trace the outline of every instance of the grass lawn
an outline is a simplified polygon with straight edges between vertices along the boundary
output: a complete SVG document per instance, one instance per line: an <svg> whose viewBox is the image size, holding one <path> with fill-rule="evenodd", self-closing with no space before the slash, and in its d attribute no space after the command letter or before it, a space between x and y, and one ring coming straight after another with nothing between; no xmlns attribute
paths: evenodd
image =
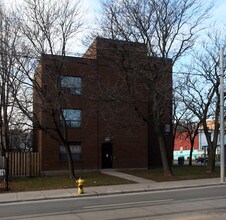
<svg viewBox="0 0 226 220"><path fill-rule="evenodd" d="M167 177L163 175L163 169L158 167L147 170L128 170L124 172L130 174L137 176L147 179L153 180L158 182L167 181L184 180L193 179L197 179L210 178L219 177L220 175L220 168L216 166L216 171L213 173L208 173L208 170L206 166L172 166L172 170L174 175L171 177Z"/></svg>
<svg viewBox="0 0 226 220"><path fill-rule="evenodd" d="M216 166L216 172L211 174L207 172L207 167L203 166L173 166L172 169L175 176L169 177L165 177L163 174L163 169L158 167L147 170L148 169L140 170L126 170L120 171L130 174L141 177L146 179L150 179L158 182L165 181L183 180L190 179L197 179L219 177L220 175L220 168ZM27 191L42 190L55 189L70 188L77 187L74 179L71 179L67 176L58 176L48 177L29 177L13 179L9 179L9 187L11 192ZM85 187L90 186L112 185L134 183L131 181L127 180L100 173L101 172L83 172L81 173L76 173L76 176L81 176L85 181Z"/></svg>
<svg viewBox="0 0 226 220"><path fill-rule="evenodd" d="M11 192L28 191L41 190L69 188L77 187L77 186L74 179L71 179L67 176L56 176L48 177L44 176L46 177L29 177L13 179L9 180L9 187ZM131 181L127 180L107 175L103 174L99 172L84 172L82 173L76 173L76 176L82 176L82 177L85 181L85 187L90 186L112 185L134 183Z"/></svg>

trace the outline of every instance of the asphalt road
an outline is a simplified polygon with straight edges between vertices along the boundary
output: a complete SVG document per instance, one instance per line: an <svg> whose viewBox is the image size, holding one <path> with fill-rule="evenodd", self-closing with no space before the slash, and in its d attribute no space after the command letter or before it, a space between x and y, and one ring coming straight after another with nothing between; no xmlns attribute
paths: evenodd
<svg viewBox="0 0 226 220"><path fill-rule="evenodd" d="M31 219L35 220L52 219L56 220L61 219L76 219L90 219L94 220L115 219L168 219L186 220L193 219L226 219L226 186L220 186L195 188L175 190L169 190L154 192L138 193L124 194L108 196L101 196L54 200L46 200L31 202L10 203L0 204L0 220L13 219Z"/></svg>

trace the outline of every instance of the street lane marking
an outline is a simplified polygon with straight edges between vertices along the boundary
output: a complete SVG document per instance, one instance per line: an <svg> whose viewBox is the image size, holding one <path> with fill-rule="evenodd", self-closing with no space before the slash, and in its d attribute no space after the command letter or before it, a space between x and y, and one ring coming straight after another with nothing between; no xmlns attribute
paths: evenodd
<svg viewBox="0 0 226 220"><path fill-rule="evenodd" d="M192 198L188 199L178 200L176 201L180 201L193 202L207 200L205 201L212 200L218 200L225 199L226 197L226 196L216 196L214 197L207 197L193 198L195 199Z"/></svg>
<svg viewBox="0 0 226 220"><path fill-rule="evenodd" d="M93 209L97 208L112 207L125 206L132 205L147 204L154 203L152 204L158 203L169 202L174 200L172 199L168 199L166 200L162 200L146 201L133 202L127 203L121 203L109 204L105 205L89 206L83 208L86 209Z"/></svg>

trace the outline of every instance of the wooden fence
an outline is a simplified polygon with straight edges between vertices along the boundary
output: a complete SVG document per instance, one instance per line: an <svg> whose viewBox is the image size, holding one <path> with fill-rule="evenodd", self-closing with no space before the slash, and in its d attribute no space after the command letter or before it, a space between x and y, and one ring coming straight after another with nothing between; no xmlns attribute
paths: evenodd
<svg viewBox="0 0 226 220"><path fill-rule="evenodd" d="M31 152L9 152L5 155L8 159L8 172L9 176L39 176L40 174L40 155L39 153Z"/></svg>

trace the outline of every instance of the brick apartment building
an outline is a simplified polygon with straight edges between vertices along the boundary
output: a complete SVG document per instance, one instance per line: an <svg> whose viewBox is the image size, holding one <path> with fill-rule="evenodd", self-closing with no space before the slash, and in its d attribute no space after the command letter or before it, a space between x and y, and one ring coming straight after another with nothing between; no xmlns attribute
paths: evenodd
<svg viewBox="0 0 226 220"><path fill-rule="evenodd" d="M164 126L168 129L165 138L167 146L168 159L172 160L173 153L171 125L172 73L170 60L165 60L164 65L167 70L163 73L162 68L158 68L163 62L161 59L148 57L145 45L143 44L97 38L84 55L83 57L67 57L47 55L43 55L35 77L37 87L34 92L34 120L45 129L40 129L40 126L34 126L34 151L40 152L41 156L41 171L44 172L68 170L68 165L65 148L59 139L59 135L64 135L70 144L75 169L80 170L110 168L147 168L153 165L160 165L161 161L157 138L154 133L152 126L148 125L137 115L137 109L147 116L151 103L147 101L147 92L142 85L142 75L135 77L135 73L153 74L153 69L159 71L170 88L166 91L168 99L165 104L169 116L165 118ZM131 107L131 101L137 105ZM62 129L65 125L66 129ZM125 83L122 83L122 78Z"/></svg>

